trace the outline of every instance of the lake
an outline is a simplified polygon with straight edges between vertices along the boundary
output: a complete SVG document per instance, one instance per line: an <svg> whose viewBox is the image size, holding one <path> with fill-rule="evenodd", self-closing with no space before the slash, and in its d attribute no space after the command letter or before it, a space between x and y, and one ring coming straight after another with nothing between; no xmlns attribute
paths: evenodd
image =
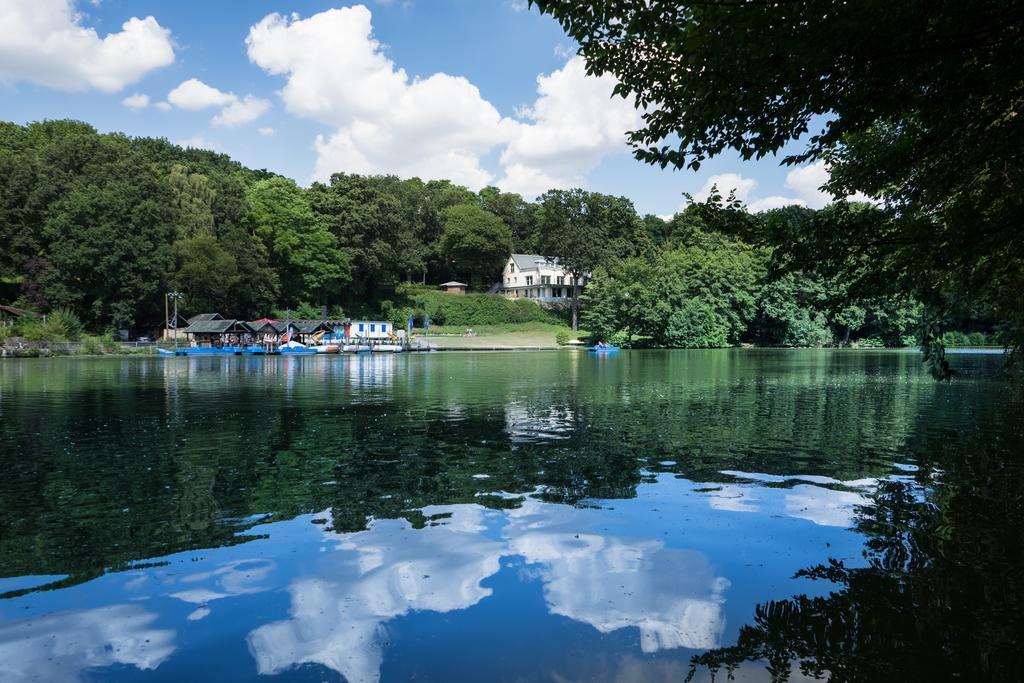
<svg viewBox="0 0 1024 683"><path fill-rule="evenodd" d="M1007 680L1019 678L1024 626L1024 396L1019 382L1005 378L999 356L956 356L960 376L947 385L932 381L913 352L736 350L728 351L633 351L605 357L569 352L279 357L0 360L0 681L603 681L814 680Z"/></svg>

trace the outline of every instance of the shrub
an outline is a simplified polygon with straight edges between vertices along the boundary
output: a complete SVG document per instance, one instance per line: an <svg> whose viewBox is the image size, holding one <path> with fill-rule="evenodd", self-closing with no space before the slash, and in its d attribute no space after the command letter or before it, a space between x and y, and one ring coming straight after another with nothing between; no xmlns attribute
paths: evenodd
<svg viewBox="0 0 1024 683"><path fill-rule="evenodd" d="M633 342L629 334L623 331L618 331L611 335L607 341L611 344L623 348L629 348L633 346Z"/></svg>
<svg viewBox="0 0 1024 683"><path fill-rule="evenodd" d="M561 346L568 345L572 340L572 335L566 330L559 330L556 335L556 343Z"/></svg>
<svg viewBox="0 0 1024 683"><path fill-rule="evenodd" d="M47 323L59 328L63 331L63 338L72 341L76 341L83 335L84 327L78 316L72 310L65 308L57 308L52 311L47 318Z"/></svg>
<svg viewBox="0 0 1024 683"><path fill-rule="evenodd" d="M84 338L81 352L88 355L99 355L103 353L103 345L99 338L92 336L87 336Z"/></svg>
<svg viewBox="0 0 1024 683"><path fill-rule="evenodd" d="M877 337L870 337L862 339L858 341L858 346L862 348L884 348L885 345L882 339L876 336Z"/></svg>
<svg viewBox="0 0 1024 683"><path fill-rule="evenodd" d="M664 338L668 345L679 348L720 348L728 345L729 324L726 320L707 304L697 299L689 299L681 307L669 316Z"/></svg>
<svg viewBox="0 0 1024 683"><path fill-rule="evenodd" d="M43 318L24 319L18 323L19 334L31 341L74 341L79 339L83 332L83 326L78 316L68 309L56 309Z"/></svg>

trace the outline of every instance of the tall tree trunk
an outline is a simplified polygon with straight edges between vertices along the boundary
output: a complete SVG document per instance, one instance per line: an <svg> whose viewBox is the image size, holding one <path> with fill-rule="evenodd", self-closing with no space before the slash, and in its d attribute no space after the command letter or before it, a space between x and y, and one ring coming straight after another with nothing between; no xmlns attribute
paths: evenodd
<svg viewBox="0 0 1024 683"><path fill-rule="evenodd" d="M572 277L572 288L571 311L571 328L574 332L578 331L578 297L577 278L574 274Z"/></svg>

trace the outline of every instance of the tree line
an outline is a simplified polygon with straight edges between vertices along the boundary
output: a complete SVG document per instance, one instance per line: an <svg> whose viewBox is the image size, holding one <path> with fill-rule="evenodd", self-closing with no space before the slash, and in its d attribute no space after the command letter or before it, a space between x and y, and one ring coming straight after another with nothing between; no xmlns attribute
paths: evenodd
<svg viewBox="0 0 1024 683"><path fill-rule="evenodd" d="M182 291L185 313L212 311L249 319L279 311L403 311L393 284L464 279L479 291L497 281L509 253L538 253L557 258L572 276L593 276L582 302L571 301L573 328L582 304L584 327L598 337L626 343L673 347L718 347L747 342L794 347L854 343L892 346L913 343L923 306L911 297L857 292L854 279L802 270L792 253L777 246L780 236L800 231L832 232L883 218L871 205L839 203L819 211L794 207L753 215L734 199L714 192L706 202L692 204L669 220L638 213L629 199L583 190L550 190L532 202L490 186L476 192L450 182L339 174L305 188L270 171L249 169L220 153L179 147L164 140L102 133L78 121L47 121L25 125L0 123L0 265L0 276L23 306L81 319L87 328L98 331L162 321L164 293ZM948 326L989 331L993 320L976 306L946 321Z"/></svg>

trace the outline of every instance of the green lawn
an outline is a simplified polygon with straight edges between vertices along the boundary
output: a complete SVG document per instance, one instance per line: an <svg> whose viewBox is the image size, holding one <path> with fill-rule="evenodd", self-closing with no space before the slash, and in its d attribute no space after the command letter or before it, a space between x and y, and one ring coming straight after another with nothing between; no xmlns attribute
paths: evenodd
<svg viewBox="0 0 1024 683"><path fill-rule="evenodd" d="M559 331L569 332L569 327L543 323L518 323L489 326L476 326L472 328L476 336L469 337L463 336L467 328L450 326L431 326L429 336L425 337L430 344L442 347L469 348L508 348L538 346L552 347L557 346L556 336ZM414 338L418 340L424 339L423 330L418 328L414 332ZM576 333L585 337L585 332Z"/></svg>

